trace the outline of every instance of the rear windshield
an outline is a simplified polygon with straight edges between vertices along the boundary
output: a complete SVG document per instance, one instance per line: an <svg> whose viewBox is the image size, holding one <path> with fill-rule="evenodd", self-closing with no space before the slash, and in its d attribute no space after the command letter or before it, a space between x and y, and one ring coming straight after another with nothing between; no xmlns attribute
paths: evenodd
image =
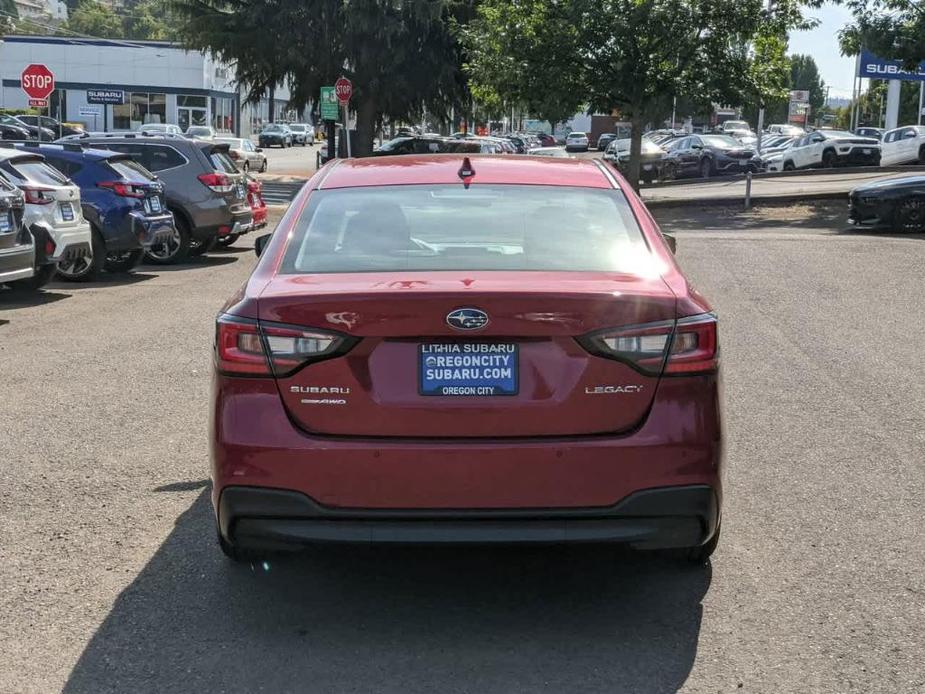
<svg viewBox="0 0 925 694"><path fill-rule="evenodd" d="M315 191L298 221L281 267L282 274L452 270L534 270L635 272L641 255L649 257L648 250L625 196L620 191L588 188L506 185L475 185L467 189L459 184L369 187Z"/></svg>
<svg viewBox="0 0 925 694"><path fill-rule="evenodd" d="M137 182L142 182L154 180L154 175L140 164L130 159L116 159L107 161L108 166L115 171L117 175L127 180Z"/></svg>
<svg viewBox="0 0 925 694"><path fill-rule="evenodd" d="M234 163L227 154L227 152L222 150L213 150L209 156L210 160L215 171L230 173L237 173L237 169Z"/></svg>
<svg viewBox="0 0 925 694"><path fill-rule="evenodd" d="M12 174L23 182L30 182L47 185L56 186L64 185L68 184L68 179L58 171L43 161L37 160L29 160L25 161L17 161L11 162Z"/></svg>
<svg viewBox="0 0 925 694"><path fill-rule="evenodd" d="M295 132L301 132L305 131L305 126L303 125L289 125L290 129Z"/></svg>

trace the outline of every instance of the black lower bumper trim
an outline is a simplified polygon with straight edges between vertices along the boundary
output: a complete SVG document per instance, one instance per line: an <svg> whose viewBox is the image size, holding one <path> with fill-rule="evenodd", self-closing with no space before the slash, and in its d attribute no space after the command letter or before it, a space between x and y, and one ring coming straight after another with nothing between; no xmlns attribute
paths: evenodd
<svg viewBox="0 0 925 694"><path fill-rule="evenodd" d="M304 544L324 542L439 544L610 542L624 543L641 548L697 547L711 538L717 526L719 513L715 491L705 484L644 490L633 494L612 507L587 509L556 509L445 511L336 509L322 506L305 495L295 491L250 487L227 487L221 494L218 512L219 531L226 540L238 546L265 549L292 549Z"/></svg>

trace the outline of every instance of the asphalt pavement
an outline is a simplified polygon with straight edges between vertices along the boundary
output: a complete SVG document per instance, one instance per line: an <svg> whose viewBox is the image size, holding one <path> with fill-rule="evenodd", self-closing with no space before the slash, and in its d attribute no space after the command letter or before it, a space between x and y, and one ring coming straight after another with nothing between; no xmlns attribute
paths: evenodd
<svg viewBox="0 0 925 694"><path fill-rule="evenodd" d="M695 285L713 301L720 316L728 446L723 538L710 566L695 568L664 558L606 548L318 548L298 557L252 567L229 564L216 547L208 493L207 432L211 345L215 313L253 267L252 239L176 268L153 268L91 285L56 284L39 298L27 301L0 291L0 654L0 693L199 692L607 692L901 693L925 691L925 444L921 301L925 238L847 229L841 205L767 208L748 215L725 211L658 210L663 227L678 238L678 257Z"/></svg>

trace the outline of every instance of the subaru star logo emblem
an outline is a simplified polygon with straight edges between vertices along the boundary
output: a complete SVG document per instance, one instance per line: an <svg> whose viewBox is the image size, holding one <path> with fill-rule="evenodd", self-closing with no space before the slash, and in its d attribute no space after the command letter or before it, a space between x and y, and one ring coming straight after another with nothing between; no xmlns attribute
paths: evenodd
<svg viewBox="0 0 925 694"><path fill-rule="evenodd" d="M476 330L484 327L489 321L488 314L479 309L473 308L460 308L449 313L446 317L447 324L453 328L461 330Z"/></svg>

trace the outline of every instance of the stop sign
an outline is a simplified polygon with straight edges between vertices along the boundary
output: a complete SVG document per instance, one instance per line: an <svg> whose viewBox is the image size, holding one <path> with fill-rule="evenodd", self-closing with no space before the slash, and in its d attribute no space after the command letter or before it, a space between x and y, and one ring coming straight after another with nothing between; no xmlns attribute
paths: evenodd
<svg viewBox="0 0 925 694"><path fill-rule="evenodd" d="M23 90L31 99L42 100L47 99L50 94L54 91L55 85L54 75L44 64L30 64L23 71L21 75L21 85Z"/></svg>
<svg viewBox="0 0 925 694"><path fill-rule="evenodd" d="M343 77L341 77L336 81L334 86L336 95L341 105L345 105L350 101L352 94L352 85L351 81Z"/></svg>

